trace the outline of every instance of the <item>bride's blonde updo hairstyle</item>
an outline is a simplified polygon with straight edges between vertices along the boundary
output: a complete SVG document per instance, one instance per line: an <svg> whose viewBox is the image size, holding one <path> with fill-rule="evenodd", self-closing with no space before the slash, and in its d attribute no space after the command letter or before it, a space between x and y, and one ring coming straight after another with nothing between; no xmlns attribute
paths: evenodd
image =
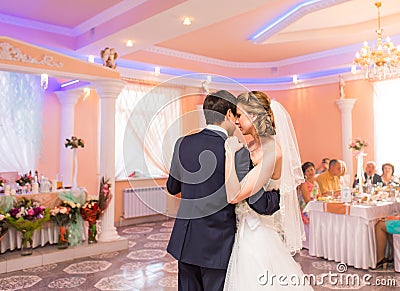
<svg viewBox="0 0 400 291"><path fill-rule="evenodd" d="M237 103L242 105L248 115L253 115L257 117L253 122L259 136L274 135L276 134L276 130L273 113L271 109L271 99L264 93L260 91L253 91L240 94L237 99Z"/></svg>

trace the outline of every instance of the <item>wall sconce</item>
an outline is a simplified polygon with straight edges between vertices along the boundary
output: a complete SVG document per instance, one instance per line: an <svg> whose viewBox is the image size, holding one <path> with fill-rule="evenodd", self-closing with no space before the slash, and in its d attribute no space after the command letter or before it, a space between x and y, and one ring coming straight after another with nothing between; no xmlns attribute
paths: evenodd
<svg viewBox="0 0 400 291"><path fill-rule="evenodd" d="M90 94L91 93L91 89L87 87L86 87L84 88L83 89L83 100L86 101L86 100Z"/></svg>
<svg viewBox="0 0 400 291"><path fill-rule="evenodd" d="M298 79L297 75L293 75L293 83L296 84L298 83Z"/></svg>
<svg viewBox="0 0 400 291"><path fill-rule="evenodd" d="M44 73L42 74L41 75L41 82L40 84L42 89L45 90L48 88L48 74Z"/></svg>
<svg viewBox="0 0 400 291"><path fill-rule="evenodd" d="M94 63L94 55L89 55L88 58L88 62L90 63Z"/></svg>
<svg viewBox="0 0 400 291"><path fill-rule="evenodd" d="M133 47L134 46L134 42L131 40L127 40L126 43L126 47Z"/></svg>
<svg viewBox="0 0 400 291"><path fill-rule="evenodd" d="M154 74L156 77L160 75L160 66L159 68L158 66L154 68Z"/></svg>

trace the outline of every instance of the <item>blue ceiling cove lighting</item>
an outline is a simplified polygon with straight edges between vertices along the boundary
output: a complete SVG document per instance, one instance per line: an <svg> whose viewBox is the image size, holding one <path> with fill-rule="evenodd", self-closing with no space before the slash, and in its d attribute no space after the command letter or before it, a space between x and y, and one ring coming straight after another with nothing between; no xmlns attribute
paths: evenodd
<svg viewBox="0 0 400 291"><path fill-rule="evenodd" d="M81 81L77 79L76 80L72 80L68 82L64 83L61 84L60 87L63 88L77 83Z"/></svg>
<svg viewBox="0 0 400 291"><path fill-rule="evenodd" d="M349 1L351 0L308 0L300 3L293 7L288 11L273 21L266 24L261 30L250 36L250 40L256 43L261 43L273 35L282 30L292 23L304 16L312 12L323 9L330 6L336 5L340 3Z"/></svg>

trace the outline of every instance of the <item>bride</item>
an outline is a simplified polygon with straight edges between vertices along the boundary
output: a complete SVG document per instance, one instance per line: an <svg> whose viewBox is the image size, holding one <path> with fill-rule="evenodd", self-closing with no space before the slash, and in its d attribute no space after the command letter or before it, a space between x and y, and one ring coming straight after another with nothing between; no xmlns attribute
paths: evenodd
<svg viewBox="0 0 400 291"><path fill-rule="evenodd" d="M227 272L224 290L247 290L293 288L312 290L298 265L291 255L301 248L304 233L296 192L296 186L302 182L303 177L297 143L293 127L289 116L283 107L263 93L258 91L254 91L240 94L237 101L237 125L244 136L249 134L254 138L248 145L251 160L254 166L240 183L235 173L235 153L244 145L235 137L228 138L225 143L226 157L225 168L225 180L228 203L237 203L236 208L237 222L238 226ZM258 192L263 186L265 191L276 192L280 195L280 210L272 216L266 216L260 215L253 211L244 200Z"/></svg>

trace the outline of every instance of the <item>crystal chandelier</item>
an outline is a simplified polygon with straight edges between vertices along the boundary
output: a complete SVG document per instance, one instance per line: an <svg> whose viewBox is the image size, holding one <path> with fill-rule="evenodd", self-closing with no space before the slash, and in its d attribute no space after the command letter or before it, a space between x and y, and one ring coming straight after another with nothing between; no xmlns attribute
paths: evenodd
<svg viewBox="0 0 400 291"><path fill-rule="evenodd" d="M390 78L400 77L400 45L396 48L388 36L384 42L382 36L382 32L380 20L380 12L381 2L376 2L375 5L378 10L378 27L376 31L377 35L377 43L376 47L370 47L366 41L364 43L360 51L356 53L352 68L352 72L354 75L357 71L357 67L360 67L365 73L365 78L373 81L378 80L382 80Z"/></svg>

